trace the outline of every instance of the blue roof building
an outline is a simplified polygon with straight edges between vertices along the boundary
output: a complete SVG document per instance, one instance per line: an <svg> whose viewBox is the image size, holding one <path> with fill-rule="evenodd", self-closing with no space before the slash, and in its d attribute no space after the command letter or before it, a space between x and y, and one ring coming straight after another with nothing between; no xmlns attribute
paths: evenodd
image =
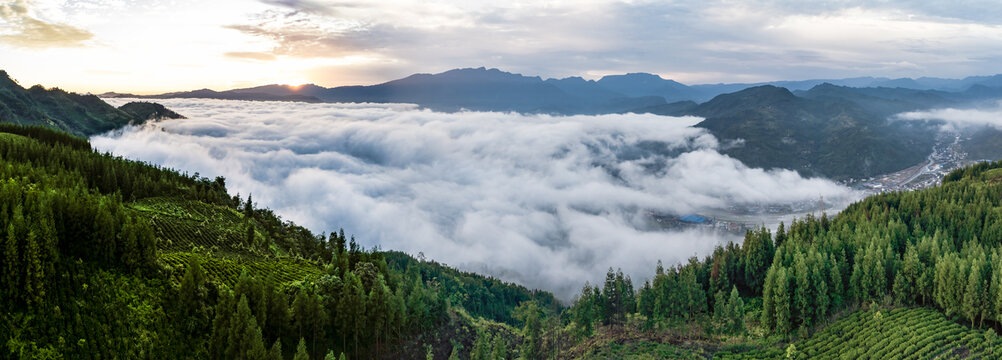
<svg viewBox="0 0 1002 360"><path fill-rule="evenodd" d="M690 215L686 215L679 218L680 221L688 223L701 224L707 223L710 220L705 217L699 215L693 214L688 214Z"/></svg>

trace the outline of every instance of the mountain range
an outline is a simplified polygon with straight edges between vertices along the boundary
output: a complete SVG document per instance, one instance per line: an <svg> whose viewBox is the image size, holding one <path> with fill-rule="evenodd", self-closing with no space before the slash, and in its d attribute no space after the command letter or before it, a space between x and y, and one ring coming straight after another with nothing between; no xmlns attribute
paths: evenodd
<svg viewBox="0 0 1002 360"><path fill-rule="evenodd" d="M747 83L687 85L649 73L633 73L605 76L598 80L586 80L580 77L570 77L559 79L545 79L481 67L455 69L436 74L417 74L380 84L364 86L344 86L328 88L312 84L297 86L275 84L221 91L206 89L143 96L125 93L104 93L100 97L191 98L209 98L233 100L266 100L270 101L412 103L438 111L472 110L477 111L513 111L526 113L591 114L631 111L683 101L704 102L716 96L758 86L769 85L786 88L792 91L806 91L823 84L857 88L872 88L876 91L899 90L923 91L950 98L949 93L969 93L1002 87L1002 75L969 77L962 79L949 79L922 77L917 79L905 78L863 77L839 79L820 79Z"/></svg>

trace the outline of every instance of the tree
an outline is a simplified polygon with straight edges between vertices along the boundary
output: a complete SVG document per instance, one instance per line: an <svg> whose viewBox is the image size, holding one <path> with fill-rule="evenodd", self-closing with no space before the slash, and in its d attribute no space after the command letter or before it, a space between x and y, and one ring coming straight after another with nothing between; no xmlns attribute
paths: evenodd
<svg viewBox="0 0 1002 360"><path fill-rule="evenodd" d="M795 360L800 358L797 349L795 345L791 343L787 347L785 351L785 357L788 359Z"/></svg>
<svg viewBox="0 0 1002 360"><path fill-rule="evenodd" d="M789 281L787 277L787 272L785 268L780 267L775 276L775 287L773 293L773 299L775 318L775 328L777 332L784 335L788 334L792 328L791 319L791 305L789 289Z"/></svg>
<svg viewBox="0 0 1002 360"><path fill-rule="evenodd" d="M876 325L879 334L882 334L883 326L883 319L884 317L881 311L877 310L873 315L873 320Z"/></svg>
<svg viewBox="0 0 1002 360"><path fill-rule="evenodd" d="M215 316L212 327L212 334L210 338L209 349L210 358L225 358L227 355L227 350L229 346L229 340L230 328L233 322L234 299L230 291L223 291L220 295L214 310Z"/></svg>
<svg viewBox="0 0 1002 360"><path fill-rule="evenodd" d="M239 359L241 358L251 360L269 360L272 355L268 351L264 344L261 330L257 325L255 320L252 317L248 326L246 329L245 338L249 347L245 351L245 357L236 357Z"/></svg>
<svg viewBox="0 0 1002 360"><path fill-rule="evenodd" d="M188 332L194 332L200 328L202 323L206 318L205 304L207 300L207 289L205 286L205 273L197 256L191 256L184 275L182 279L179 294L179 305L182 313L186 318Z"/></svg>
<svg viewBox="0 0 1002 360"><path fill-rule="evenodd" d="M776 274L777 266L772 266L767 271L764 283L762 302L763 302L761 316L760 320L764 327L768 329L775 329L775 290L777 285Z"/></svg>
<svg viewBox="0 0 1002 360"><path fill-rule="evenodd" d="M519 305L515 310L516 318L524 324L523 331L523 341L520 350L521 358L530 360L542 357L541 350L542 341L541 337L542 333L542 310L535 301L526 301Z"/></svg>
<svg viewBox="0 0 1002 360"><path fill-rule="evenodd" d="M573 308L573 318L577 327L579 337L590 337L593 331L593 324L596 314L596 307L595 300L596 294L594 294L591 286L586 282L581 294Z"/></svg>
<svg viewBox="0 0 1002 360"><path fill-rule="evenodd" d="M719 290L714 296L714 304L713 319L717 326L719 326L722 331L727 332L727 324L730 315L729 313L731 309L727 304L728 299L723 290Z"/></svg>
<svg viewBox="0 0 1002 360"><path fill-rule="evenodd" d="M728 328L731 333L744 332L744 301L741 299L736 287L737 286L733 286L728 301L728 307L730 308L728 316L729 324Z"/></svg>
<svg viewBox="0 0 1002 360"><path fill-rule="evenodd" d="M796 315L796 323L802 326L807 327L811 325L811 319L813 314L812 303L812 297L810 293L810 284L809 273L804 256L800 253L795 255L794 265L792 269L793 278L792 281L795 285L792 298L794 312Z"/></svg>
<svg viewBox="0 0 1002 360"><path fill-rule="evenodd" d="M602 292L603 303L602 310L602 318L605 325L620 324L620 316L623 311L623 303L622 294L617 287L616 276L611 266L608 271Z"/></svg>
<svg viewBox="0 0 1002 360"><path fill-rule="evenodd" d="M247 200L244 205L243 212L246 218L247 217L252 217L253 215L253 211L254 203L253 205L252 195L249 194Z"/></svg>
<svg viewBox="0 0 1002 360"><path fill-rule="evenodd" d="M491 356L492 360L506 360L508 357L508 343L502 336L498 335L494 339L493 343Z"/></svg>
<svg viewBox="0 0 1002 360"><path fill-rule="evenodd" d="M390 331L389 322L391 313L389 288L386 286L382 275L378 275L374 281L368 297L366 307L368 323L372 332L371 335L376 342L377 348L379 348L381 337L384 337Z"/></svg>
<svg viewBox="0 0 1002 360"><path fill-rule="evenodd" d="M292 360L309 360L309 355L306 346L305 339L301 338L297 346L297 350Z"/></svg>
<svg viewBox="0 0 1002 360"><path fill-rule="evenodd" d="M780 247L786 241L787 237L784 223L781 221L777 229L775 236L775 247Z"/></svg>
<svg viewBox="0 0 1002 360"><path fill-rule="evenodd" d="M772 261L775 249L770 232L763 226L759 231L747 231L746 233L743 245L744 252L746 285L755 293L761 293L764 282L764 276Z"/></svg>
<svg viewBox="0 0 1002 360"><path fill-rule="evenodd" d="M478 330L476 341L474 342L473 347L470 353L470 360L491 360L491 337L485 330Z"/></svg>
<svg viewBox="0 0 1002 360"><path fill-rule="evenodd" d="M236 312L231 317L232 321L228 329L229 335L226 350L226 358L233 359L249 359L252 353L254 359L263 358L267 355L262 338L260 329L257 324L257 322L250 309L246 295L241 295L240 299L237 304Z"/></svg>
<svg viewBox="0 0 1002 360"><path fill-rule="evenodd" d="M345 341L347 336L350 332L353 342L354 358L358 358L358 338L361 333L364 325L365 313L365 303L366 301L362 284L359 278L350 272L346 273L344 291L338 309L338 318L342 332L342 336L343 348L347 348Z"/></svg>
<svg viewBox="0 0 1002 360"><path fill-rule="evenodd" d="M995 347L998 340L998 336L993 328L989 327L986 331L984 336L988 349L989 354L995 356Z"/></svg>
<svg viewBox="0 0 1002 360"><path fill-rule="evenodd" d="M269 351L269 356L270 360L283 360L282 355L281 343L281 339L276 339Z"/></svg>

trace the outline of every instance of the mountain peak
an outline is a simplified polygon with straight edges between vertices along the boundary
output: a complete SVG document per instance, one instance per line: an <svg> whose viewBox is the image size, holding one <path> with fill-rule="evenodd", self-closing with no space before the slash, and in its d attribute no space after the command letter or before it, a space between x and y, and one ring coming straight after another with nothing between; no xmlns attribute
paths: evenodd
<svg viewBox="0 0 1002 360"><path fill-rule="evenodd" d="M490 68L480 67L478 68L462 68L449 70L441 73L433 74L421 73L412 75L405 78L391 81L383 84L393 84L400 85L426 83L474 83L481 82L504 83L538 83L543 81L539 76L530 77L519 74L502 71L496 68Z"/></svg>
<svg viewBox="0 0 1002 360"><path fill-rule="evenodd" d="M785 88L771 85L762 85L749 88L733 93L718 95L711 100L702 104L696 109L696 113L704 117L719 116L726 114L734 114L745 110L773 105L779 103L797 100L798 97Z"/></svg>
<svg viewBox="0 0 1002 360"><path fill-rule="evenodd" d="M688 86L672 80L665 79L656 74L644 73L629 73L622 75L608 75L601 78L597 83L611 90L616 91L629 96L646 96L655 95L664 97L670 100L678 100L681 93L688 90Z"/></svg>

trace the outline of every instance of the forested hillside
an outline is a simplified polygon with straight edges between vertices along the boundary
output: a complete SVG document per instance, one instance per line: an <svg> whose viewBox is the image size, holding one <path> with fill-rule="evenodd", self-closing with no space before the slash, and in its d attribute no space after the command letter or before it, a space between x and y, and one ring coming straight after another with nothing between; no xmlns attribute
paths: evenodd
<svg viewBox="0 0 1002 360"><path fill-rule="evenodd" d="M809 216L773 231L763 228L748 232L742 242L718 247L711 255L672 266L658 265L642 284L611 268L603 284L586 285L568 309L548 294L396 252L364 249L344 230L316 234L254 205L253 198L227 193L225 178L209 179L94 152L87 141L56 129L0 123L0 326L1 358L83 358L297 359L312 358L458 359L669 358L822 358L868 354L873 357L994 357L1002 310L1002 163L983 163L950 173L940 186L921 191L875 195L850 206L837 216ZM776 87L718 98L718 105L693 107L712 119L760 113L765 120L785 113L757 106L764 101L808 111L816 105ZM170 111L154 104L130 105L132 116L155 118ZM60 107L86 113L60 99ZM746 102L749 94L771 99ZM62 128L57 122L42 122L46 127Z"/></svg>
<svg viewBox="0 0 1002 360"><path fill-rule="evenodd" d="M227 193L224 178L208 179L94 152L85 140L43 128L0 124L0 242L2 270L0 300L0 358L187 358L196 359L411 358L467 356L477 348L501 355L518 353L523 323L560 310L552 295L411 258L404 254L363 249L344 231L316 234L282 219L269 210L256 208L250 196L245 200Z"/></svg>
<svg viewBox="0 0 1002 360"><path fill-rule="evenodd" d="M619 333L635 331L645 335L632 337L633 345L687 343L680 354L720 351L724 358L776 358L791 355L801 358L834 357L868 354L874 358L931 357L946 353L956 357L990 357L999 343L996 335L1002 316L1002 162L976 164L949 174L942 185L922 191L878 194L852 205L834 218L809 216L785 228L782 224L774 234L766 228L749 232L741 245L728 244L704 259L693 258L686 264L665 269L659 265L652 280L632 292L629 279L611 271L602 287L586 286L569 312L568 331L576 335L577 353L611 351L596 344ZM867 333L887 336L872 338L853 333L860 327ZM905 310L932 307L939 312ZM839 343L853 342L851 349Z"/></svg>
<svg viewBox="0 0 1002 360"><path fill-rule="evenodd" d="M6 71L0 70L0 122L32 126L41 126L61 130L79 136L88 136L102 133L119 128L129 124L139 124L149 120L155 120L163 118L184 118L159 104L144 102L131 103L117 109L94 95L82 95L61 90L57 88L47 89L39 85L25 89L7 75Z"/></svg>

